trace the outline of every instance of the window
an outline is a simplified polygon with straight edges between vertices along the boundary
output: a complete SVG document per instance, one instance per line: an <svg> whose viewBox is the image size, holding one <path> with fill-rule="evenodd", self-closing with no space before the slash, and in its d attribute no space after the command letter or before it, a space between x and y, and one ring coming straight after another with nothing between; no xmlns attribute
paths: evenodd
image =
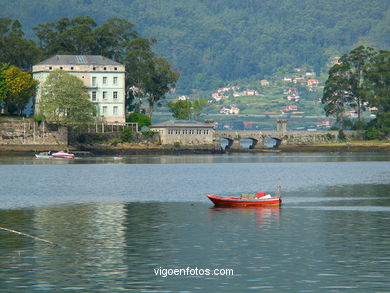
<svg viewBox="0 0 390 293"><path fill-rule="evenodd" d="M75 69L73 68L75 67L71 67L71 70Z"/></svg>
<svg viewBox="0 0 390 293"><path fill-rule="evenodd" d="M106 67L102 68L105 70L106 70Z"/></svg>
<svg viewBox="0 0 390 293"><path fill-rule="evenodd" d="M107 77L103 77L103 84L107 84Z"/></svg>
<svg viewBox="0 0 390 293"><path fill-rule="evenodd" d="M114 106L113 109L113 113L114 115L118 115L118 106Z"/></svg>
<svg viewBox="0 0 390 293"><path fill-rule="evenodd" d="M116 85L118 84L118 77L113 77L113 84Z"/></svg>
<svg viewBox="0 0 390 293"><path fill-rule="evenodd" d="M52 67L50 65L49 70L52 70Z"/></svg>
<svg viewBox="0 0 390 293"><path fill-rule="evenodd" d="M92 77L92 86L97 86L97 78L96 77Z"/></svg>
<svg viewBox="0 0 390 293"><path fill-rule="evenodd" d="M105 91L103 91L103 99L107 99L107 92Z"/></svg>
<svg viewBox="0 0 390 293"><path fill-rule="evenodd" d="M95 91L93 91L92 94L92 101L96 101L97 100L97 96Z"/></svg>
<svg viewBox="0 0 390 293"><path fill-rule="evenodd" d="M117 67L114 67L114 70L117 70Z"/></svg>
<svg viewBox="0 0 390 293"><path fill-rule="evenodd" d="M113 99L117 99L118 97L118 92L114 91L113 94Z"/></svg>
<svg viewBox="0 0 390 293"><path fill-rule="evenodd" d="M107 114L107 106L103 106L102 111L103 116L104 115Z"/></svg>

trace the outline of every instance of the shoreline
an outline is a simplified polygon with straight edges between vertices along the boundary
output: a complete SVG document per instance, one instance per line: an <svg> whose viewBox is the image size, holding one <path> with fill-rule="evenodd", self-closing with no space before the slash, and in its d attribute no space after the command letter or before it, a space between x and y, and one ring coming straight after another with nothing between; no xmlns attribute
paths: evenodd
<svg viewBox="0 0 390 293"><path fill-rule="evenodd" d="M277 148L236 149L224 150L215 148L211 146L205 146L200 148L182 147L164 147L160 145L124 144L114 146L110 145L75 145L71 146L59 145L0 145L0 156L13 155L32 155L38 152L52 150L66 150L79 156L118 155L178 155L201 154L221 154L226 153L230 154L239 153L309 153L317 152L328 153L359 152L371 152L390 153L390 142L373 143L367 142L349 142L347 143L308 145L282 145Z"/></svg>

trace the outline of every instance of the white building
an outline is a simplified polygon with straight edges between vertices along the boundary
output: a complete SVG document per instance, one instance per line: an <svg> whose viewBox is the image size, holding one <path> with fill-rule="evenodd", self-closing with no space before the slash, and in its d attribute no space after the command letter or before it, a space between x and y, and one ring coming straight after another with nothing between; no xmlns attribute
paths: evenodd
<svg viewBox="0 0 390 293"><path fill-rule="evenodd" d="M83 82L87 89L92 101L95 105L97 110L96 115L99 120L109 123L125 123L125 66L119 63L105 57L97 55L56 55L41 62L33 66L33 77L40 82L35 101L35 112L39 112L39 103L41 95L41 87L50 73L55 70L63 70L78 77Z"/></svg>

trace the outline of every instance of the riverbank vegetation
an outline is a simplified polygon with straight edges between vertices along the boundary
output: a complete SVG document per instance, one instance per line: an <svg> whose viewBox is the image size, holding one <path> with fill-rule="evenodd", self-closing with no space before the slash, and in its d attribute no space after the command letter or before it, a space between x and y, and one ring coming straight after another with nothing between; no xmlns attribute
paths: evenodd
<svg viewBox="0 0 390 293"><path fill-rule="evenodd" d="M124 19L116 18L107 19L103 24L98 25L92 17L85 16L79 16L72 19L62 18L57 21L44 24L38 24L34 29L37 39L36 43L23 37L23 32L19 21L8 18L0 18L0 63L15 65L24 70L31 70L31 66L48 57L56 54L69 55L102 55L125 65L126 71L126 105L128 110L139 112L143 101L147 105L149 118L151 117L155 108L175 84L179 77L179 73L173 70L171 65L166 59L155 54L151 47L156 43L155 39L141 37L132 23ZM4 101L0 100L3 109L7 105ZM5 95L0 92L2 100Z"/></svg>
<svg viewBox="0 0 390 293"><path fill-rule="evenodd" d="M371 139L383 138L390 135L390 51L384 51L376 52L373 48L369 47L359 46L341 57L338 63L333 66L329 71L329 76L325 84L322 101L327 116L332 115L336 117L342 131L345 123L344 116L347 109L355 109L357 115L357 119L353 126L357 129L366 129L366 138ZM370 108L376 110L376 118L367 123L361 119L361 112Z"/></svg>

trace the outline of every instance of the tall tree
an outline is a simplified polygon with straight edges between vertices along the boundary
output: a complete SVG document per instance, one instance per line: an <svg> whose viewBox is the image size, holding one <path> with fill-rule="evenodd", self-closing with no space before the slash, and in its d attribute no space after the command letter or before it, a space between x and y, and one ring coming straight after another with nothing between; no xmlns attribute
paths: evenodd
<svg viewBox="0 0 390 293"><path fill-rule="evenodd" d="M354 96L354 103L357 108L358 120L360 121L362 106L365 101L364 98L364 68L367 64L371 62L372 57L377 53L372 47L359 46L351 51L350 53L343 55L340 59L340 63L348 65L348 70L345 75L345 78L348 79L350 93Z"/></svg>
<svg viewBox="0 0 390 293"><path fill-rule="evenodd" d="M35 62L40 58L41 52L35 45L35 44L32 40L28 40L23 37L24 34L20 22L17 20L13 20L9 18L0 18L0 63L8 63L16 66L24 70L30 70L31 65Z"/></svg>
<svg viewBox="0 0 390 293"><path fill-rule="evenodd" d="M380 51L365 68L365 82L364 86L366 90L366 93L369 98L370 105L377 107L378 109L377 117L375 121L376 126L380 129L385 133L390 133L390 51Z"/></svg>
<svg viewBox="0 0 390 293"><path fill-rule="evenodd" d="M75 76L61 70L57 70L50 73L43 85L41 99L39 102L39 111L43 113L46 117L47 121L65 125L71 125L88 122L92 120L96 109L90 100L87 90L81 80Z"/></svg>
<svg viewBox="0 0 390 293"><path fill-rule="evenodd" d="M142 98L146 96L146 88L149 79L152 75L154 67L154 61L155 55L152 50L152 46L156 40L139 37L133 40L129 40L126 45L126 55L123 61L126 67L126 83L127 87L126 92L126 105L129 111L140 112L142 102Z"/></svg>
<svg viewBox="0 0 390 293"><path fill-rule="evenodd" d="M134 25L130 22L126 20L118 18L110 18L103 24L95 29L94 33L96 38L97 48L95 53L102 55L117 61L122 62L126 56L127 43L132 40L138 37L138 33L133 29Z"/></svg>
<svg viewBox="0 0 390 293"><path fill-rule="evenodd" d="M5 81L7 83L9 91L8 92L9 97L8 99L8 103L11 103L16 106L19 115L22 115L23 111L29 100L29 99L35 95L36 89L39 81L33 80L31 73L21 71L20 69L15 66L11 66L4 71Z"/></svg>
<svg viewBox="0 0 390 293"><path fill-rule="evenodd" d="M353 93L351 92L350 83L349 72L350 68L347 64L343 63L334 65L329 71L329 76L325 84L322 100L321 99L322 104L326 104L324 108L327 116L336 116L337 120L340 124L340 128L343 129L344 113L347 105L350 105L353 101Z"/></svg>
<svg viewBox="0 0 390 293"><path fill-rule="evenodd" d="M170 89L174 87L179 77L179 73L171 69L171 64L161 57L154 59L154 67L152 71L150 76L149 74L146 86L147 98L149 106L148 110L148 114L151 120L155 104L160 102L170 90Z"/></svg>
<svg viewBox="0 0 390 293"><path fill-rule="evenodd" d="M57 54L94 54L94 51L97 50L97 45L94 32L94 28L96 27L96 22L90 17L79 16L72 19L67 18L63 18L55 22L44 24L40 24L34 28L39 41L39 45L42 50L44 50L46 56L49 56Z"/></svg>

